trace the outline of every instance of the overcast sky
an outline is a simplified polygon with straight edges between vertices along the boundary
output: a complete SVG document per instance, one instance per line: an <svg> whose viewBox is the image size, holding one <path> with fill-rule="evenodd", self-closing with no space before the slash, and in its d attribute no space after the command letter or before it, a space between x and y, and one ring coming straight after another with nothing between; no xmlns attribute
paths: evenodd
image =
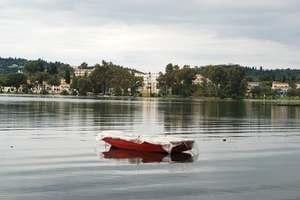
<svg viewBox="0 0 300 200"><path fill-rule="evenodd" d="M73 65L79 65L83 62L87 62L91 66L104 60L122 66L136 69L145 72L165 72L165 66L169 63L177 64L181 67L184 65L199 66L235 63L244 66L261 66L266 69L300 69L300 0L294 0L155 0L25 0L0 0L0 57L19 57L34 60L40 58L49 61L59 61Z"/></svg>

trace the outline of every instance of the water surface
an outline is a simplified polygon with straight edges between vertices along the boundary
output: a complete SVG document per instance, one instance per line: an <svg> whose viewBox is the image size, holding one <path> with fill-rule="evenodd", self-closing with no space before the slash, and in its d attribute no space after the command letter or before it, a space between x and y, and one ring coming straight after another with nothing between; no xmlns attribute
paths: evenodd
<svg viewBox="0 0 300 200"><path fill-rule="evenodd" d="M300 179L299 175L300 157L300 107L277 106L273 103L264 104L258 101L215 101L171 99L107 98L89 98L54 96L29 96L0 95L0 174L1 180L0 199L300 199ZM195 138L200 151L194 162L166 157L142 155L134 155L128 158L109 158L101 152L109 152L109 147L102 142L94 142L95 137L102 130L120 130L136 134L164 134L180 137ZM226 138L226 143L221 139Z"/></svg>

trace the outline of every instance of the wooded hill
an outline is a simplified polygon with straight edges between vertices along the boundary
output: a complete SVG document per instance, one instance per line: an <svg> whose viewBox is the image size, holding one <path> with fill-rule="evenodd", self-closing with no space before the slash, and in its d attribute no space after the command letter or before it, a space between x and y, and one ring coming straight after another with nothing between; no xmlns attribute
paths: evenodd
<svg viewBox="0 0 300 200"><path fill-rule="evenodd" d="M28 62L30 62L31 61L23 58L14 58L8 57L10 58L4 58L0 57L0 74L6 74L18 72L18 70L22 70L24 69L24 65ZM57 61L55 62L48 62L44 60L40 59L36 60L39 62L42 62L44 67L47 68L48 68L53 64L59 68L63 63Z"/></svg>
<svg viewBox="0 0 300 200"><path fill-rule="evenodd" d="M288 80L295 80L300 81L300 69L289 69L291 68L283 69L264 69L261 67L249 67L245 66L246 77L250 77L255 81L265 81L263 80L271 81L269 80L276 81L282 81L284 82ZM25 63L31 61L23 58L4 58L0 57L0 74L6 74L18 72L18 70L23 70ZM63 63L62 63L58 61L52 62L48 62L42 59L38 59L37 61L42 62L45 68L49 68L52 64L56 65L59 68ZM202 66L200 67L195 67L196 70L198 74L202 73L205 67L206 66ZM223 65L218 65L216 66L221 66L225 68L230 68L236 65L230 64L226 65L222 64Z"/></svg>
<svg viewBox="0 0 300 200"><path fill-rule="evenodd" d="M262 67L256 68L258 67L249 67L241 66L245 68L246 78L250 79L252 79L248 81L280 81L285 82L289 80L296 80L300 81L300 69L289 69L291 68L283 69L263 69ZM202 67L195 67L196 70L198 74L201 74L204 70L205 66L200 66ZM226 68L230 68L238 65L230 64L228 65L217 65L215 66L220 66Z"/></svg>
<svg viewBox="0 0 300 200"><path fill-rule="evenodd" d="M22 58L14 58L8 57L10 58L4 58L0 57L0 74L4 74L15 73L19 71L24 69L24 65L29 62L32 61ZM37 61L43 63L43 65L47 70L51 65L55 65L58 68L60 68L64 63L58 61L52 62L48 62L42 59L38 59ZM95 67L96 66L88 66L88 64L84 62L77 68L86 69L91 69ZM138 70L125 67L121 67L131 71L132 70L136 73L144 73Z"/></svg>

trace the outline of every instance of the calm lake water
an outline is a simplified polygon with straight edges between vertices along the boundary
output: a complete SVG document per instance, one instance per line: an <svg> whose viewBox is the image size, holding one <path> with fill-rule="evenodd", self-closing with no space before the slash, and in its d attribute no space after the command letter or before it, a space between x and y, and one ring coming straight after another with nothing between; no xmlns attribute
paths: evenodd
<svg viewBox="0 0 300 200"><path fill-rule="evenodd" d="M300 199L300 107L276 106L275 102L264 103L257 101L215 101L170 99L108 98L89 98L54 96L16 96L1 94L0 99L0 199L148 199L250 199ZM123 158L112 156L111 151L103 142L93 142L99 131L116 130L137 134L164 134L195 139L199 149L187 155L194 157L194 162L187 162L184 155L180 155L176 158L165 155L130 154L130 152L118 152ZM226 143L221 139L226 138Z"/></svg>

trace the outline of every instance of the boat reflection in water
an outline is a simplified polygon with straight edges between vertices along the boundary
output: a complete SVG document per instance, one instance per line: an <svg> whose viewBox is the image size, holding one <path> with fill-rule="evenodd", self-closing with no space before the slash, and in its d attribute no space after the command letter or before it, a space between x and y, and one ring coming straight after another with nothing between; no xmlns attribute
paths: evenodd
<svg viewBox="0 0 300 200"><path fill-rule="evenodd" d="M192 162L196 161L198 157L198 152L196 155L191 153L185 152L187 153L175 153L171 154L163 153L157 153L140 151L136 151L123 149L119 149L114 147L110 147L109 151L103 152L98 154L101 160L102 159L112 159L132 164L147 163L183 163Z"/></svg>

